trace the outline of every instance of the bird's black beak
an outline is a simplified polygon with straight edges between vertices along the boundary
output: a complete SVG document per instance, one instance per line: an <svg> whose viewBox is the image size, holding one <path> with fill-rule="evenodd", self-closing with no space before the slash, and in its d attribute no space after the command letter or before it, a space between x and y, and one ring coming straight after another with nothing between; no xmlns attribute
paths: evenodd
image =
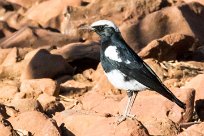
<svg viewBox="0 0 204 136"><path fill-rule="evenodd" d="M87 25L79 27L79 30L85 30L94 31L94 29L90 26Z"/></svg>

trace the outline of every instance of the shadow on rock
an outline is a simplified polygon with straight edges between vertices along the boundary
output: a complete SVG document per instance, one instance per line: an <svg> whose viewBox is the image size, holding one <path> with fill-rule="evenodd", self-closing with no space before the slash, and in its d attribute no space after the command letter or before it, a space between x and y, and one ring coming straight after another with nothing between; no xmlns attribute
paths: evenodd
<svg viewBox="0 0 204 136"><path fill-rule="evenodd" d="M201 121L203 121L204 119L204 99L200 99L196 101L195 104L195 109L198 116Z"/></svg>
<svg viewBox="0 0 204 136"><path fill-rule="evenodd" d="M75 136L73 133L66 128L64 123L63 122L60 126L61 134L63 136Z"/></svg>

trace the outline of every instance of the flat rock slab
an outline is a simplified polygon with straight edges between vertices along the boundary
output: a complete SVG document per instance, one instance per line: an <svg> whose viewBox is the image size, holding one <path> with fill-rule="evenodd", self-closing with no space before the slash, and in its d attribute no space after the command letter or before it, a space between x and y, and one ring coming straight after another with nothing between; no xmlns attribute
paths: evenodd
<svg viewBox="0 0 204 136"><path fill-rule="evenodd" d="M116 120L117 122L117 117L110 117L108 118L95 113L89 113L87 112L83 113L83 111L66 110L64 111L56 114L54 118L57 122L59 126L63 124L63 128L64 127L68 130L74 135L79 136L147 136L149 135L147 131L142 125L142 124L135 120L127 120L118 125L117 126ZM67 132L65 135L68 134Z"/></svg>
<svg viewBox="0 0 204 136"><path fill-rule="evenodd" d="M28 131L32 133L33 135L38 136L61 136L59 128L57 126L56 122L54 120L47 117L43 114L39 112L35 111L29 111L20 114L16 117L13 117L9 118L9 120L14 128L15 129L27 130Z"/></svg>

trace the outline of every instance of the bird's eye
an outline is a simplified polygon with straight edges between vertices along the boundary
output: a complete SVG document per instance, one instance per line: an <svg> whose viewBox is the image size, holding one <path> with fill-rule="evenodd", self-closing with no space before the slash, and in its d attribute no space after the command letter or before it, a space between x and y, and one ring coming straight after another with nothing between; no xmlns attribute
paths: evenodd
<svg viewBox="0 0 204 136"><path fill-rule="evenodd" d="M105 27L101 25L100 27L99 25L99 29L101 32L104 28Z"/></svg>

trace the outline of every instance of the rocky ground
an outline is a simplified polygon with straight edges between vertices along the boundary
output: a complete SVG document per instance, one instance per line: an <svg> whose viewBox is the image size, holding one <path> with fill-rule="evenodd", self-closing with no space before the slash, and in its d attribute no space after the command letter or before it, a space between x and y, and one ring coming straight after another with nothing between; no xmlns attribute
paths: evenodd
<svg viewBox="0 0 204 136"><path fill-rule="evenodd" d="M159 135L200 136L204 135L204 86L204 0L198 0L114 0L110 1L104 0L0 0L0 103L0 136L138 136ZM187 109L184 111L175 104L153 91L144 91L139 93L134 104L131 112L136 115L134 120L127 120L118 125L116 123L117 118L122 112L127 100L127 96L125 91L114 88L107 80L103 72L99 59L99 48L100 42L98 36L92 32L79 30L79 27L89 24L100 19L106 19L114 21L119 27L123 36L129 45L150 65L167 87L181 100L187 104Z"/></svg>

